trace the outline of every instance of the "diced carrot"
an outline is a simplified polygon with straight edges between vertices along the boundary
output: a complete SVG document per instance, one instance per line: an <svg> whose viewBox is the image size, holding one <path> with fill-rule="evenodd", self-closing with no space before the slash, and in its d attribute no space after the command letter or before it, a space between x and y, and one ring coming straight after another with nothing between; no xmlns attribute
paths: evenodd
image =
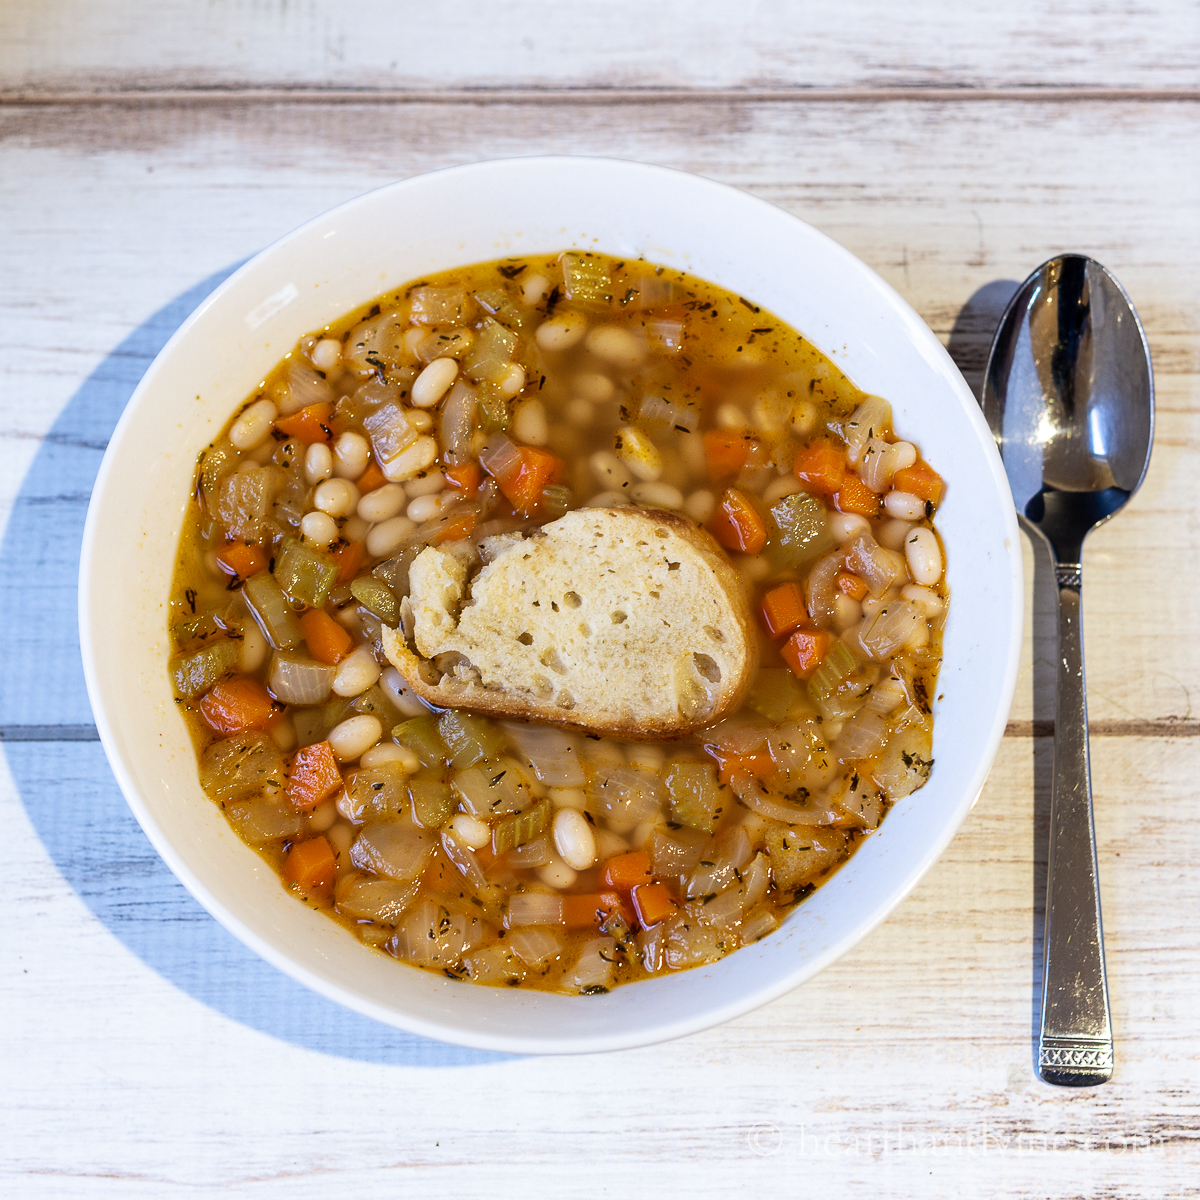
<svg viewBox="0 0 1200 1200"><path fill-rule="evenodd" d="M358 573L364 557L364 542L347 542L337 550L334 556L338 564L338 572L335 582L342 584L350 582Z"/></svg>
<svg viewBox="0 0 1200 1200"><path fill-rule="evenodd" d="M944 486L942 478L925 463L919 462L910 467L901 469L894 474L894 485L897 490L913 494L935 505L939 502Z"/></svg>
<svg viewBox="0 0 1200 1200"><path fill-rule="evenodd" d="M298 620L310 653L317 661L334 666L347 655L353 643L353 636L322 609L309 609Z"/></svg>
<svg viewBox="0 0 1200 1200"><path fill-rule="evenodd" d="M734 776L739 774L750 775L760 778L768 778L776 772L776 765L771 755L765 748L751 753L739 754L723 750L717 746L709 744L703 748L718 764L718 778L721 783L728 784Z"/></svg>
<svg viewBox="0 0 1200 1200"><path fill-rule="evenodd" d="M829 635L822 631L797 631L781 648L781 654L793 672L800 678L807 679L813 674L827 653L829 646Z"/></svg>
<svg viewBox="0 0 1200 1200"><path fill-rule="evenodd" d="M633 916L620 895L614 892L580 895L564 895L563 900L563 914L564 924L569 928L599 927L614 913L619 914L627 923L632 924Z"/></svg>
<svg viewBox="0 0 1200 1200"><path fill-rule="evenodd" d="M824 495L830 495L838 490L846 473L845 451L825 438L814 441L799 451L794 459L793 470L797 478L806 483L811 491Z"/></svg>
<svg viewBox="0 0 1200 1200"><path fill-rule="evenodd" d="M267 552L260 546L243 543L233 543L223 548L216 556L218 563L222 569L231 575L244 580L266 568L268 564Z"/></svg>
<svg viewBox="0 0 1200 1200"><path fill-rule="evenodd" d="M441 544L445 542L459 540L468 536L473 532L478 520L478 514L471 512L467 512L447 515L444 519L431 539L431 544Z"/></svg>
<svg viewBox="0 0 1200 1200"><path fill-rule="evenodd" d="M790 582L771 588L763 598L762 613L764 622L771 636L782 636L808 623L808 615L803 593L798 583Z"/></svg>
<svg viewBox="0 0 1200 1200"><path fill-rule="evenodd" d="M285 788L286 794L295 808L304 811L312 809L342 787L342 779L336 758L329 743L324 741L299 749L293 756L289 764Z"/></svg>
<svg viewBox="0 0 1200 1200"><path fill-rule="evenodd" d="M283 875L286 881L302 891L328 898L332 893L336 875L336 858L329 842L323 835L293 844L284 862Z"/></svg>
<svg viewBox="0 0 1200 1200"><path fill-rule="evenodd" d="M334 406L329 403L318 403L304 408L295 413L276 420L276 428L289 437L295 437L307 445L331 441L333 434L330 424Z"/></svg>
<svg viewBox="0 0 1200 1200"><path fill-rule="evenodd" d="M678 906L669 889L663 883L650 883L634 887L630 893L639 924L646 928L657 924L678 911Z"/></svg>
<svg viewBox="0 0 1200 1200"><path fill-rule="evenodd" d="M384 485L388 481L373 456L366 469L354 483L361 496Z"/></svg>
<svg viewBox="0 0 1200 1200"><path fill-rule="evenodd" d="M750 500L742 492L730 487L725 492L720 504L710 521L708 528L718 542L727 548L749 554L756 554L766 545L767 531L764 521Z"/></svg>
<svg viewBox="0 0 1200 1200"><path fill-rule="evenodd" d="M465 492L472 491L478 487L482 479L482 472L478 463L472 460L463 465L444 469L443 473L450 486Z"/></svg>
<svg viewBox="0 0 1200 1200"><path fill-rule="evenodd" d="M242 676L218 681L200 701L201 713L211 728L222 734L231 735L251 730L260 732L266 728L272 716L274 702L264 687L255 680Z"/></svg>
<svg viewBox="0 0 1200 1200"><path fill-rule="evenodd" d="M859 577L849 572L839 572L835 577L835 584L839 591L855 600L861 600L866 596L868 589L866 583Z"/></svg>
<svg viewBox="0 0 1200 1200"><path fill-rule="evenodd" d="M845 513L854 513L869 517L877 517L881 509L881 497L875 493L853 472L846 472L838 491L833 495L833 501L838 510Z"/></svg>
<svg viewBox="0 0 1200 1200"><path fill-rule="evenodd" d="M601 877L602 881L606 886L627 892L636 885L650 882L653 877L650 856L645 850L638 850L613 857L605 864Z"/></svg>
<svg viewBox="0 0 1200 1200"><path fill-rule="evenodd" d="M739 431L709 430L704 435L704 446L711 478L716 481L737 475L747 463L757 443L751 435Z"/></svg>
<svg viewBox="0 0 1200 1200"><path fill-rule="evenodd" d="M535 512L544 489L561 478L565 467L563 460L550 452L536 447L520 446L518 457L503 477L497 477L497 484L515 509L528 517Z"/></svg>

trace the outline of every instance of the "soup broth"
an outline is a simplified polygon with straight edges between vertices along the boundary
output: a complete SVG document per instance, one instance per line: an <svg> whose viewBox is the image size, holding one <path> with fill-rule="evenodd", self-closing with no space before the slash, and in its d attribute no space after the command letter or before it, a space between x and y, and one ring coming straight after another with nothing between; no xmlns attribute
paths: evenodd
<svg viewBox="0 0 1200 1200"><path fill-rule="evenodd" d="M172 687L196 744L202 788L301 902L319 907L366 943L404 962L475 982L593 995L625 982L707 963L775 931L788 912L846 860L898 799L924 785L932 766L932 709L947 604L942 548L932 523L944 486L912 441L897 436L886 400L862 393L802 335L749 300L669 268L576 252L479 264L420 279L299 340L200 458L171 591ZM564 728L428 706L383 653L384 626L412 635L408 569L426 546L453 552L476 571L496 537L539 529L577 508L631 506L680 514L708 532L733 564L756 619L757 672L737 707L711 726L667 742L619 740Z"/></svg>

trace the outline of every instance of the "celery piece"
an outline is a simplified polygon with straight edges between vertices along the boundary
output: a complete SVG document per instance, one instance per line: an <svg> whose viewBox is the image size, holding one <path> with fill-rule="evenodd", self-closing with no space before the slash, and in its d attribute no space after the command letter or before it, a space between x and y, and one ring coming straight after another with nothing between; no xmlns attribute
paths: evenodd
<svg viewBox="0 0 1200 1200"><path fill-rule="evenodd" d="M213 743L200 756L199 775L201 785L208 797L221 802L234 802L278 793L284 782L284 763L279 749L268 735L260 733L246 733Z"/></svg>
<svg viewBox="0 0 1200 1200"><path fill-rule="evenodd" d="M678 762L671 765L665 777L666 788L670 797L671 817L677 823L711 834L722 811L721 792L714 766L710 763Z"/></svg>
<svg viewBox="0 0 1200 1200"><path fill-rule="evenodd" d="M409 591L409 571L412 563L425 547L414 543L405 547L397 555L380 563L373 569L372 574L386 584L395 596L407 595Z"/></svg>
<svg viewBox="0 0 1200 1200"><path fill-rule="evenodd" d="M218 622L216 613L207 613L177 622L171 629L176 647L182 652L189 652L203 647L224 634L224 630Z"/></svg>
<svg viewBox="0 0 1200 1200"><path fill-rule="evenodd" d="M832 548L837 543L828 526L823 503L816 497L800 492L783 498L771 507L770 512L777 529L772 535L768 553L772 561L778 566L794 568Z"/></svg>
<svg viewBox="0 0 1200 1200"><path fill-rule="evenodd" d="M549 826L551 815L551 803L548 797L544 797L530 808L523 812L502 820L493 827L493 852L498 855L525 844L541 834Z"/></svg>
<svg viewBox="0 0 1200 1200"><path fill-rule="evenodd" d="M312 745L323 740L329 728L325 720L324 706L293 709L291 713L293 725L297 738L297 745L301 748Z"/></svg>
<svg viewBox="0 0 1200 1200"><path fill-rule="evenodd" d="M377 716L384 728L391 728L400 721L401 715L388 698L379 684L375 684L355 699L351 706L355 712Z"/></svg>
<svg viewBox="0 0 1200 1200"><path fill-rule="evenodd" d="M561 256L564 278L564 289L568 300L573 304L591 308L608 308L612 300L612 286L607 265L601 260L587 254L566 253Z"/></svg>
<svg viewBox="0 0 1200 1200"><path fill-rule="evenodd" d="M262 571L247 579L241 590L253 616L274 649L281 650L292 649L305 640L295 613L275 578L266 572Z"/></svg>
<svg viewBox="0 0 1200 1200"><path fill-rule="evenodd" d="M777 725L798 708L805 709L809 707L804 686L790 670L783 668L764 668L759 671L745 702L753 710Z"/></svg>
<svg viewBox="0 0 1200 1200"><path fill-rule="evenodd" d="M462 360L463 370L472 379L498 385L507 377L518 342L518 336L496 321L489 318L484 322L471 347Z"/></svg>
<svg viewBox="0 0 1200 1200"><path fill-rule="evenodd" d="M419 776L410 780L408 790L411 801L414 821L423 828L432 829L439 828L447 822L453 812L454 806L449 785L439 778Z"/></svg>
<svg viewBox="0 0 1200 1200"><path fill-rule="evenodd" d="M532 323L535 315L532 310L526 310L516 305L505 291L500 288L478 290L475 294L475 298L479 304L505 326L520 331Z"/></svg>
<svg viewBox="0 0 1200 1200"><path fill-rule="evenodd" d="M819 707L823 707L837 692L857 667L856 659L846 645L839 640L833 643L820 665L808 681L808 688L810 696Z"/></svg>
<svg viewBox="0 0 1200 1200"><path fill-rule="evenodd" d="M284 593L293 601L314 608L323 608L338 574L338 565L332 558L313 550L294 539L286 539L283 552L275 568L275 578Z"/></svg>
<svg viewBox="0 0 1200 1200"><path fill-rule="evenodd" d="M429 767L445 765L446 749L438 731L438 718L432 715L411 719L395 726L392 732L393 739L399 744L413 751L423 765Z"/></svg>
<svg viewBox="0 0 1200 1200"><path fill-rule="evenodd" d="M223 676L236 667L239 650L238 643L230 641L221 641L189 655L174 659L170 665L170 673L175 693L178 697L190 700L207 691Z"/></svg>
<svg viewBox="0 0 1200 1200"><path fill-rule="evenodd" d="M438 733L452 757L450 766L458 770L465 769L486 758L494 758L502 752L505 746L505 738L487 719L467 713L450 710L442 714L438 721Z"/></svg>
<svg viewBox="0 0 1200 1200"><path fill-rule="evenodd" d="M201 495L210 514L216 514L216 493L217 485L221 478L239 462L242 456L225 437L205 449L201 454L199 459Z"/></svg>
<svg viewBox="0 0 1200 1200"><path fill-rule="evenodd" d="M394 593L384 582L372 576L360 576L351 581L350 590L356 600L385 624L395 628L399 621L399 604Z"/></svg>
<svg viewBox="0 0 1200 1200"><path fill-rule="evenodd" d="M565 514L570 506L572 495L571 489L565 485L553 484L546 487L542 492L539 503L539 514L549 519L554 519Z"/></svg>
<svg viewBox="0 0 1200 1200"><path fill-rule="evenodd" d="M510 412L507 399L491 390L485 385L480 388L477 398L477 413L482 431L489 434L508 429L510 422Z"/></svg>

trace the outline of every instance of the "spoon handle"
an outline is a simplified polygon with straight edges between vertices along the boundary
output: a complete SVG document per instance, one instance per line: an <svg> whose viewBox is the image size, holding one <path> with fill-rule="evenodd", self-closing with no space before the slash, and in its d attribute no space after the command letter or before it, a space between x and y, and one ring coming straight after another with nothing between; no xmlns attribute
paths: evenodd
<svg viewBox="0 0 1200 1200"><path fill-rule="evenodd" d="M1092 802L1081 615L1081 567L1078 563L1056 565L1059 596L1058 652L1054 753L1046 895L1039 1072L1046 1083L1069 1086L1086 1086L1106 1082L1113 1071L1113 1044L1105 967Z"/></svg>

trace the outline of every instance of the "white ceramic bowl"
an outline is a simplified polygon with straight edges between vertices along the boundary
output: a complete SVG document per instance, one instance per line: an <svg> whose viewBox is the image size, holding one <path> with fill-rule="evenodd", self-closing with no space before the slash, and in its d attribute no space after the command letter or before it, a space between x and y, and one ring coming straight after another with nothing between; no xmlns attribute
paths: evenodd
<svg viewBox="0 0 1200 1200"><path fill-rule="evenodd" d="M930 329L892 289L846 250L783 211L733 189L678 172L617 161L575 158L529 158L453 168L386 187L331 210L262 252L217 288L180 328L147 372L119 422L99 472L84 535L80 582L81 641L87 685L100 735L116 778L146 834L181 881L226 928L278 968L327 997L390 1025L471 1047L520 1052L581 1052L641 1045L704 1028L758 1006L804 981L854 945L902 900L947 844L981 790L1002 735L1016 678L1022 610L1021 560L1010 494L991 436L963 379ZM946 546L952 598L935 719L935 766L928 786L898 803L846 866L791 914L777 933L714 964L585 998L471 986L402 965L363 946L334 922L296 902L199 790L194 750L167 683L167 598L174 557L198 452L218 435L235 408L301 335L422 274L502 256L553 252L569 247L645 258L687 271L751 298L796 327L864 389L890 399L898 431L913 438L949 484L937 521Z"/></svg>

